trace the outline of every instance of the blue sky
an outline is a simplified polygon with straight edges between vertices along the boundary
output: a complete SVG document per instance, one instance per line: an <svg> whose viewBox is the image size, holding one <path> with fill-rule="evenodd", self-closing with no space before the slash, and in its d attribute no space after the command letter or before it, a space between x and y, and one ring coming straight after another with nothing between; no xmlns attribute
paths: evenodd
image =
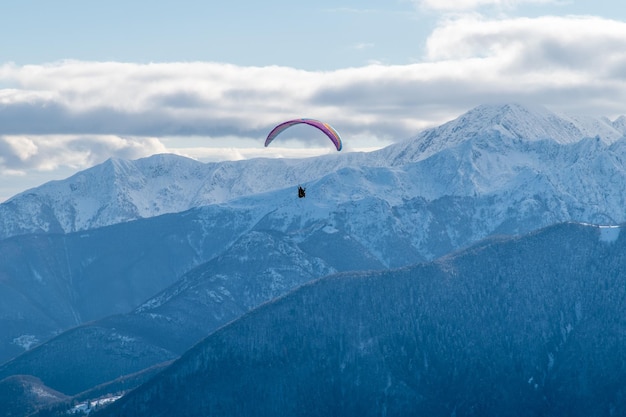
<svg viewBox="0 0 626 417"><path fill-rule="evenodd" d="M64 177L112 157L137 158L161 152L175 152L205 161L266 156L307 156L331 151L321 139L298 129L279 146L263 148L263 139L272 126L290 117L315 117L331 122L342 134L346 151L377 148L412 136L422 129L445 122L480 104L497 101L524 101L543 105L555 111L612 117L626 113L626 11L611 1L523 0L319 0L315 2L282 1L130 1L20 0L3 5L0 28L0 201L43 182Z"/></svg>
<svg viewBox="0 0 626 417"><path fill-rule="evenodd" d="M434 22L431 16L418 14L411 2L357 0L304 2L281 0L254 2L248 0L212 1L124 1L114 0L105 2L73 1L48 2L22 0L3 7L3 26L0 30L3 36L0 42L0 62L14 61L19 64L45 63L68 58L81 60L137 62L214 61L248 66L281 65L311 70L326 70L367 64L372 59L402 64L419 57L421 45L413 39L424 37Z"/></svg>

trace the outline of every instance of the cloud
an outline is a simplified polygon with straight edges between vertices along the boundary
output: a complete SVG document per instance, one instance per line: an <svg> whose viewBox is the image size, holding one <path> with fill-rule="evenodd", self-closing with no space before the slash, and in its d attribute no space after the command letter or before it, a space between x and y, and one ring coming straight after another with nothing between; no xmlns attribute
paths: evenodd
<svg viewBox="0 0 626 417"><path fill-rule="evenodd" d="M228 160L243 160L253 158L304 158L336 153L336 149L327 147L321 148L310 148L302 149L272 146L271 148L247 147L212 147L172 148L168 151L184 156L208 162L214 162ZM353 149L353 151L366 151L371 149L364 148L362 149Z"/></svg>
<svg viewBox="0 0 626 417"><path fill-rule="evenodd" d="M361 42L354 45L354 49L360 50L364 50L372 48L375 46L373 43L365 42Z"/></svg>
<svg viewBox="0 0 626 417"><path fill-rule="evenodd" d="M622 56L625 52L615 48L622 48L626 43L626 23L594 17L581 16L559 17L550 16L535 18L515 18L492 20L473 15L444 21L436 28L427 41L427 61L465 60L471 58L495 58L502 61L515 57L514 63L524 62L533 62L532 66L542 71L550 70L553 66L577 68L590 66L595 67L594 61L603 65L616 56ZM519 66L519 70L527 70L528 66ZM611 58L603 58L607 53Z"/></svg>
<svg viewBox="0 0 626 417"><path fill-rule="evenodd" d="M0 85L11 86L0 90L0 171L13 173L29 169L52 169L57 166L81 167L114 156L134 158L154 153L190 149L189 137L203 137L205 145L193 147L197 155L204 155L198 148L225 149L221 154L238 158L253 155L251 151L233 153L229 149L250 148L262 143L268 131L277 123L292 117L314 117L330 121L353 148L381 145L413 136L421 129L442 123L479 104L497 101L532 101L557 110L614 117L625 112L626 94L626 23L597 17L555 17L490 19L476 15L442 19L427 39L425 55L421 61L407 65L373 65L329 71L307 71L279 66L249 67L209 62L135 64L131 63L66 61L42 65L0 65ZM178 142L167 142L165 137L177 137Z"/></svg>
<svg viewBox="0 0 626 417"><path fill-rule="evenodd" d="M415 0L413 1L419 8L443 12L458 12L475 10L488 7L502 9L511 9L526 4L558 4L560 0Z"/></svg>
<svg viewBox="0 0 626 417"><path fill-rule="evenodd" d="M134 159L158 153L167 152L167 148L156 138L138 137L122 137L111 135L64 135L49 134L45 135L0 135L0 171L6 174L14 175L25 174L25 171L33 169L43 171L54 170L62 166L67 166L80 169L99 163L112 156L129 159Z"/></svg>

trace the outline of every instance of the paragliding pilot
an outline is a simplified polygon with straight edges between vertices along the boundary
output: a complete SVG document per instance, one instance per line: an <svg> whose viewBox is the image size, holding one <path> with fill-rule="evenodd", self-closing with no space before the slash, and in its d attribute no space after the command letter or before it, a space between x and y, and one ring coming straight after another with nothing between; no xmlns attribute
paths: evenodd
<svg viewBox="0 0 626 417"><path fill-rule="evenodd" d="M298 186L298 197L300 198L304 198L305 196L305 188Z"/></svg>

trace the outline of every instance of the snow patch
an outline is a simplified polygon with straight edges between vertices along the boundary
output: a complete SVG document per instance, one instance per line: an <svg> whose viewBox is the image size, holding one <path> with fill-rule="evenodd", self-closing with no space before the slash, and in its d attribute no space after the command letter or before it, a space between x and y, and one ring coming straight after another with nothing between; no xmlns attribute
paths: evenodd
<svg viewBox="0 0 626 417"><path fill-rule="evenodd" d="M31 271L34 279L39 283L43 283L44 280L42 275L35 269L31 267Z"/></svg>
<svg viewBox="0 0 626 417"><path fill-rule="evenodd" d="M50 392L44 389L39 386L33 386L35 387L31 387L31 393L36 396L40 398L45 398L58 399L58 396L54 395Z"/></svg>
<svg viewBox="0 0 626 417"><path fill-rule="evenodd" d="M29 350L32 346L38 343L39 343L39 341L36 336L32 335L22 335L18 337L13 339L13 344L17 345L21 347L25 350Z"/></svg>
<svg viewBox="0 0 626 417"><path fill-rule="evenodd" d="M618 226L599 226L600 234L600 241L610 243L614 242L618 239L620 232L621 228Z"/></svg>
<svg viewBox="0 0 626 417"><path fill-rule="evenodd" d="M124 335L122 335L118 333L113 333L111 336L111 337L120 341L124 344L134 342L136 339L132 337Z"/></svg>
<svg viewBox="0 0 626 417"><path fill-rule="evenodd" d="M333 234L338 232L339 230L335 228L335 227L331 225L327 225L321 230L324 232L328 234Z"/></svg>
<svg viewBox="0 0 626 417"><path fill-rule="evenodd" d="M70 410L69 409L68 414L90 414L93 410L112 403L116 401L122 397L121 395L115 395L117 396L112 396L95 400L92 400L85 402L77 404Z"/></svg>

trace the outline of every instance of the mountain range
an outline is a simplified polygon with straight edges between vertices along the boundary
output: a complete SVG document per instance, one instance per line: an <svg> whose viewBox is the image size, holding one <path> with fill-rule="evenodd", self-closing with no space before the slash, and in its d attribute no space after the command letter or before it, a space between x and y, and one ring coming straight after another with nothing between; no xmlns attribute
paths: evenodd
<svg viewBox="0 0 626 417"><path fill-rule="evenodd" d="M626 237L620 229L562 223L521 237L490 239L436 261L405 268L372 272L353 272L324 277L263 305L211 334L158 375L96 415L100 417L131 415L168 416L178 415L281 416L449 416L561 416L622 415L626 412L623 319L626 297Z"/></svg>
<svg viewBox="0 0 626 417"><path fill-rule="evenodd" d="M446 124L376 152L337 154L299 160L265 159L207 164L172 155L159 155L135 161L111 160L62 181L52 182L18 195L0 205L0 253L9 254L0 258L0 323L6 331L0 337L0 379L29 374L64 395L74 395L118 378L185 355L193 345L234 320L256 314L259 304L266 310L273 300L324 276L340 277L399 273L414 265L433 265L432 261L496 235L520 236L547 226L569 221L609 225L624 223L626 118L609 119L559 115L541 107L508 104L481 106ZM298 200L295 187L299 183L307 186L307 198Z"/></svg>
<svg viewBox="0 0 626 417"><path fill-rule="evenodd" d="M626 115L612 122L605 118L559 115L542 107L506 104L480 106L437 128L426 130L415 137L375 152L339 154L303 159L258 159L204 164L187 158L170 155L159 155L134 161L113 159L61 181L53 181L17 195L0 205L0 238L36 232L63 233L85 230L162 214L182 212L195 207L227 202L245 196L294 187L298 182L308 183L345 168L355 169L376 167L387 169L425 160L447 149L445 157L466 162L503 163L492 169L511 168L531 161L502 161L490 160L479 153L474 155L466 153L471 147L475 154L482 147L490 153L514 152L510 155L501 154L499 159L509 156L518 156L520 143L548 142L545 146L575 144L586 138L598 138L605 146L620 141L626 133ZM438 168L442 175L462 178L455 189L437 188L442 185L438 176L424 175L408 178L408 183L416 185L400 196L417 195L431 199L446 195L471 195L475 192L488 192L503 187L501 182L488 181L480 184L467 183L469 173L443 169ZM540 144L534 144L541 155L528 155L529 159L552 157ZM489 175L479 169L491 168L477 164L474 168L479 176ZM429 186L419 187L425 179ZM345 195L335 196L333 203ZM490 186L483 191L479 186Z"/></svg>

